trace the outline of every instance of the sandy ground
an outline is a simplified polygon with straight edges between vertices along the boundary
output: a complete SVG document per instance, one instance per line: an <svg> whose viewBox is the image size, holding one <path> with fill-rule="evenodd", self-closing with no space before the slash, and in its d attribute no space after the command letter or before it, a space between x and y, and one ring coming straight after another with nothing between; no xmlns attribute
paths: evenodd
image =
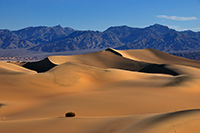
<svg viewBox="0 0 200 133"><path fill-rule="evenodd" d="M5 133L42 133L46 132L51 133L94 133L104 133L108 132L131 133L135 132L140 133L199 133L200 111L200 62L173 56L153 49L135 50L126 50L122 51L112 49L99 52L72 56L54 56L47 58L53 63L58 65L46 72L40 73L12 64L4 62L0 62L0 132ZM151 63L162 64L166 64L165 67L180 74L175 76L169 74L157 73L149 73L137 72ZM77 117L71 118L67 118L63 116L70 111L74 111Z"/></svg>

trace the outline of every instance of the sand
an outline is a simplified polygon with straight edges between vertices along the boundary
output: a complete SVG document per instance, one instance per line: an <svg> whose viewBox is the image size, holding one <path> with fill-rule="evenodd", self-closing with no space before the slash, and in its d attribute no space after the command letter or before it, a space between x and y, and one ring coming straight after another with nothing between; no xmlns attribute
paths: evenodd
<svg viewBox="0 0 200 133"><path fill-rule="evenodd" d="M108 49L103 51L81 55L69 56L52 56L38 63L33 63L35 71L17 65L4 62L0 62L0 132L7 133L36 133L42 133L46 132L53 133L67 132L72 133L91 133L95 132L104 133L109 132L130 133L134 132L141 133L187 133L189 132L196 133L200 132L199 121L200 123L200 81L200 62L173 56L153 49L133 50L120 50ZM77 117L71 118L66 118L64 114L70 111L74 111ZM163 64L161 72L156 66ZM171 71L176 72L177 75L170 74ZM40 69L42 65L42 72L36 73ZM167 74L166 70L171 70ZM145 72L141 72L145 68Z"/></svg>

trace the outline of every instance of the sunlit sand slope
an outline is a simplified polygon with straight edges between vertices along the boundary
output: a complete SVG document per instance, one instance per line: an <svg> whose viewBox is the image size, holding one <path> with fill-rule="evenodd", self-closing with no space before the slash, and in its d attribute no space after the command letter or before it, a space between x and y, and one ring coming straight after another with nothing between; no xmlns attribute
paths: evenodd
<svg viewBox="0 0 200 133"><path fill-rule="evenodd" d="M174 133L178 132L185 133L190 133L188 132L196 133L200 132L200 127L198 126L200 121L200 110L183 110L185 111L180 111L168 113L159 114L139 115L131 116L109 117L86 117L68 118L60 117L25 120L14 121L0 122L0 126L1 132L12 133L12 132L19 133L28 132L33 133L37 132L38 133L42 133L46 132L51 133L61 132L80 133L91 133L95 132L102 133L106 133L111 132L116 133L130 133L134 132L141 133ZM12 129L11 127L12 124Z"/></svg>
<svg viewBox="0 0 200 133"><path fill-rule="evenodd" d="M4 62L0 62L0 132L7 133L47 132L51 133L60 132L84 133L97 132L104 133L109 132L130 133L134 132L141 133L159 133L200 132L198 124L200 121L200 86L200 62L173 56L159 51L150 49L138 50L120 50L108 49L103 51L81 55L69 56L52 56L38 62L29 63L27 68ZM64 118L65 113L70 111L75 112L76 118Z"/></svg>

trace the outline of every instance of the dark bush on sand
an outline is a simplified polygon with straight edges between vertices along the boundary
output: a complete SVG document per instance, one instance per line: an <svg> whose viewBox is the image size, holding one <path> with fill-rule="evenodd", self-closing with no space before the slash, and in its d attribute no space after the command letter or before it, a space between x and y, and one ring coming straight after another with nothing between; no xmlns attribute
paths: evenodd
<svg viewBox="0 0 200 133"><path fill-rule="evenodd" d="M73 112L69 112L65 114L65 117L75 117L75 113Z"/></svg>

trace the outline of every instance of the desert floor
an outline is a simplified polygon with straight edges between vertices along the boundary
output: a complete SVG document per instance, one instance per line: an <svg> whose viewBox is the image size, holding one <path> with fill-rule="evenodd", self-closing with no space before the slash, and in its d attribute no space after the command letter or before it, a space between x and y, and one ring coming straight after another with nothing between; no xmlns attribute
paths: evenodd
<svg viewBox="0 0 200 133"><path fill-rule="evenodd" d="M99 52L70 56L51 56L38 63L29 63L26 67L34 68L36 71L14 64L4 62L0 62L0 132L3 133L89 133L108 133L106 132L132 133L200 133L200 62L170 55L153 49L133 50L121 50L108 49ZM72 111L77 115L74 117L65 117L65 113ZM37 73L38 70L43 72Z"/></svg>

